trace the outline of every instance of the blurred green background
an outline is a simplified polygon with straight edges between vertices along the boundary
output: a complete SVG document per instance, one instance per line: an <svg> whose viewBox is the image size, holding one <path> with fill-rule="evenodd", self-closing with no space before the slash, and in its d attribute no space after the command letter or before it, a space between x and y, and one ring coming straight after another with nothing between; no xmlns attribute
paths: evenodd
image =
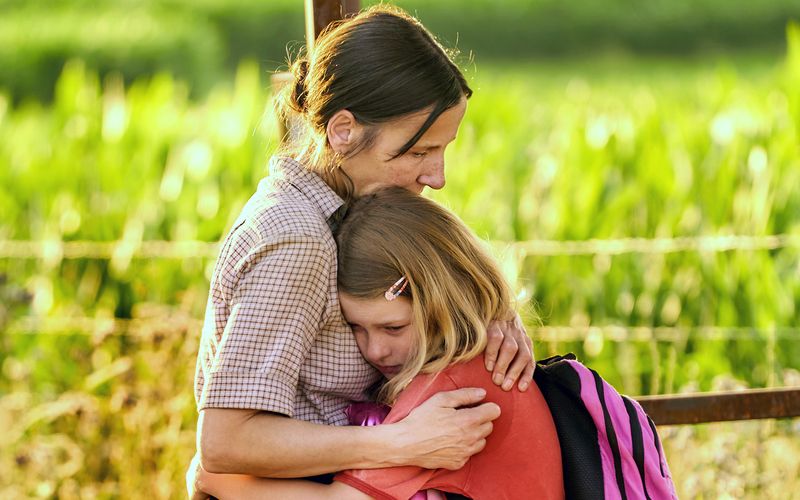
<svg viewBox="0 0 800 500"><path fill-rule="evenodd" d="M474 92L460 135L448 154L448 187L430 196L450 206L495 249L526 310L538 357L571 350L626 393L636 395L800 384L800 27L800 3L793 1L553 1L394 1L417 15L448 47L455 47ZM0 426L0 493L5 498L181 498L183 472L194 449L195 408L191 386L201 321L217 243L266 172L266 159L277 146L277 126L270 110L269 74L303 45L303 3L299 0L42 0L35 2L0 0ZM794 420L663 428L662 435L681 498L785 498L800 487L800 421Z"/></svg>
<svg viewBox="0 0 800 500"><path fill-rule="evenodd" d="M218 81L228 79L242 59L252 59L269 71L286 62L287 42L292 53L301 46L304 35L303 0L0 0L0 86L16 97L33 96L40 99L52 97L55 82L65 61L77 57L99 72L117 71L128 81L164 70L191 84L194 95L205 95ZM415 14L449 47L457 47L467 58L471 53L482 62L504 60L557 59L601 53L684 56L758 50L774 54L784 49L786 20L800 17L800 2L792 0L664 0L580 0L569 2L557 0L398 0L393 3ZM376 4L377 0L362 0L361 6Z"/></svg>

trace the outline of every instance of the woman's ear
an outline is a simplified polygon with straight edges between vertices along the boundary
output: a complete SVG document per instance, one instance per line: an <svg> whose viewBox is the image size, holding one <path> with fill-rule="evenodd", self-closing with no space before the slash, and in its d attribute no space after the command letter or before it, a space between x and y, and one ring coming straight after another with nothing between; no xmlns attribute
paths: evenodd
<svg viewBox="0 0 800 500"><path fill-rule="evenodd" d="M357 121L354 116L350 111L344 109L336 112L330 119L327 124L326 130L328 143L335 152L344 155L350 152L358 142L361 136L363 127Z"/></svg>

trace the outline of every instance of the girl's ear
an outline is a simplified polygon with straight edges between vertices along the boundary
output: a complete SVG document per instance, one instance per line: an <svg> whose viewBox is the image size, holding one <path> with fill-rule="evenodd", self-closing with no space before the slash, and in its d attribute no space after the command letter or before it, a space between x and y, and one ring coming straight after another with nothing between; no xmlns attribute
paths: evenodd
<svg viewBox="0 0 800 500"><path fill-rule="evenodd" d="M343 109L335 113L330 119L327 124L326 131L328 142L333 150L338 154L345 155L352 150L359 140L363 132L363 128L357 121L354 116L349 110Z"/></svg>

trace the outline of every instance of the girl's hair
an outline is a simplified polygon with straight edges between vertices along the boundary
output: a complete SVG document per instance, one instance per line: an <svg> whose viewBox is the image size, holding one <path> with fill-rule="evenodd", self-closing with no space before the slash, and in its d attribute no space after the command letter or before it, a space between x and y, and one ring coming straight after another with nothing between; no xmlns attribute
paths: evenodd
<svg viewBox="0 0 800 500"><path fill-rule="evenodd" d="M346 154L352 155L371 145L378 132L375 126L413 113L431 109L427 119L421 127L398 152L397 156L404 154L413 146L443 112L473 94L463 75L442 47L420 22L400 9L379 4L353 17L333 25L320 35L309 54L296 60L290 68L296 80L277 101L277 111L286 120L294 113L300 114L300 141L290 147L308 168L318 174L345 200L353 195L353 184L340 168L341 157L335 154L327 144L326 124L337 111L348 109L360 124L367 127L364 139Z"/></svg>
<svg viewBox="0 0 800 500"><path fill-rule="evenodd" d="M412 301L413 321L419 337L415 341L408 361L400 372L385 384L378 398L390 403L416 374L438 372L452 363L466 361L482 353L486 345L486 328L490 321L512 319L513 313L510 290L497 264L474 234L452 213L436 203L401 188L393 187L382 189L354 200L337 232L338 256L338 284L340 291L361 299L383 298L388 288L402 276L408 278L408 285L401 294Z"/></svg>

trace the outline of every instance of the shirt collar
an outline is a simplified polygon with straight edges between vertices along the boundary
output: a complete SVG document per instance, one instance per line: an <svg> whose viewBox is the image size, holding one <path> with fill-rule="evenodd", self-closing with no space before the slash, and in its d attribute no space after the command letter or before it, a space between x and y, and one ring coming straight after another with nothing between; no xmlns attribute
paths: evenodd
<svg viewBox="0 0 800 500"><path fill-rule="evenodd" d="M283 179L296 188L306 197L313 202L325 219L328 220L344 205L344 201L327 185L321 177L306 168L296 160L289 157L275 156L270 160L269 173L269 180Z"/></svg>

